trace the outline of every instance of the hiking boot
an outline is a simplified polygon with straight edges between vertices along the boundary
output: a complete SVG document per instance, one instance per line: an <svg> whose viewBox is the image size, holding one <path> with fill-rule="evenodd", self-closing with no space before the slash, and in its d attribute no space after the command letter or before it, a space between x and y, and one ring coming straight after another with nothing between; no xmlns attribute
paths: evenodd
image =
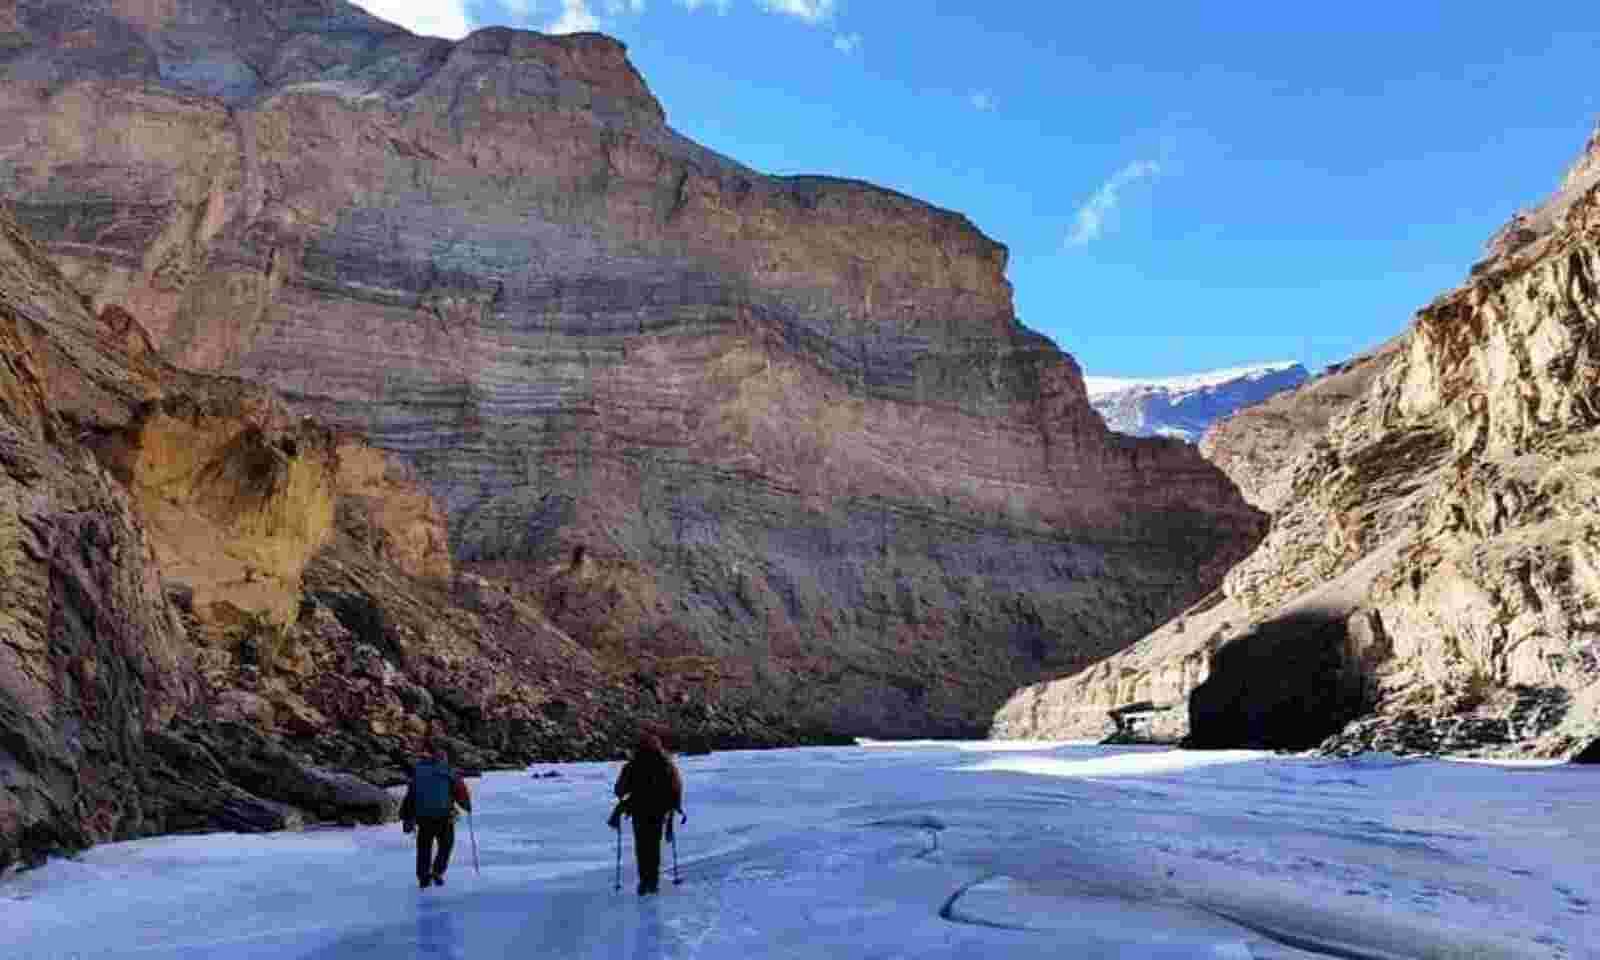
<svg viewBox="0 0 1600 960"><path fill-rule="evenodd" d="M431 882L430 878L426 877L419 877L419 888L425 889L429 887Z"/></svg>
<svg viewBox="0 0 1600 960"><path fill-rule="evenodd" d="M445 886L445 877L443 873L437 873L433 875L433 883L438 886Z"/></svg>

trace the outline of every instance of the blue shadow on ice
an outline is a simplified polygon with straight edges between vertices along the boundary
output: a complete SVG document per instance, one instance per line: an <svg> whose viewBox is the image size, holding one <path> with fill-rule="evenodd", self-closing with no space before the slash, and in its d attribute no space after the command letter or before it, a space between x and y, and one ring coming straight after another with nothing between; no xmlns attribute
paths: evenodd
<svg viewBox="0 0 1600 960"><path fill-rule="evenodd" d="M476 960L514 956L573 956L604 955L635 960L666 960L688 956L687 945L664 916L660 901L587 889L529 891L452 891L442 896L423 894L416 905L414 917L353 931L304 955L307 960L343 960L370 956L393 960L416 957L431 960Z"/></svg>
<svg viewBox="0 0 1600 960"><path fill-rule="evenodd" d="M452 910L436 901L421 905L416 919L418 955L426 957L445 958L449 960L465 960L465 949Z"/></svg>

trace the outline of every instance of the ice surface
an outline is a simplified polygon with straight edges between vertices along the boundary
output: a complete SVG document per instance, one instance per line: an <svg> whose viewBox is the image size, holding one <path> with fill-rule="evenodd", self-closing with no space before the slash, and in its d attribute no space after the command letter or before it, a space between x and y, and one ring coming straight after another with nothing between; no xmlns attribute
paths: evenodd
<svg viewBox="0 0 1600 960"><path fill-rule="evenodd" d="M877 744L861 748L722 753L683 759L690 819L680 833L683 886L665 880L659 898L634 897L631 852L625 840L622 894L613 891L617 836L603 826L617 764L540 766L560 778L498 773L474 782L482 875L474 874L469 822L462 820L448 887L419 892L411 874L411 839L394 826L258 836L184 836L108 845L0 882L0 958L470 958L525 957L688 958L1217 958L1221 959L1600 957L1600 928L1590 904L1600 892L1600 771L1570 767L1502 767L1372 757L1341 761L1240 752L1193 753L1073 744Z"/></svg>

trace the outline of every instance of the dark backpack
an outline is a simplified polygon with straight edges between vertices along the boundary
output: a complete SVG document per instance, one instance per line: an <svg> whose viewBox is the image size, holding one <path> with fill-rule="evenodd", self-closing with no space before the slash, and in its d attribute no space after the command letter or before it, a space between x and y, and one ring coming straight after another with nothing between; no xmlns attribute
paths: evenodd
<svg viewBox="0 0 1600 960"><path fill-rule="evenodd" d="M671 763L664 755L652 753L641 753L632 761L628 784L630 788L630 810L640 814L663 814L673 809L677 802L677 791Z"/></svg>
<svg viewBox="0 0 1600 960"><path fill-rule="evenodd" d="M452 814L452 788L456 777L449 765L423 760L414 767L415 799L415 813L417 817L446 817Z"/></svg>

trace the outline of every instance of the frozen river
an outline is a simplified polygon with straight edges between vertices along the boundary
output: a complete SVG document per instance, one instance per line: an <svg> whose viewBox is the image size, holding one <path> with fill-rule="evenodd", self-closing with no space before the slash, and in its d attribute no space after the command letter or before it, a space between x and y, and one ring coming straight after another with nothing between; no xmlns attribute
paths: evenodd
<svg viewBox="0 0 1600 960"><path fill-rule="evenodd" d="M618 763L547 766L474 780L479 875L463 819L448 888L416 889L410 840L397 826L273 835L172 837L116 844L0 882L0 955L8 960L116 956L151 958L655 958L1307 958L1600 958L1600 770L1569 767L1505 767L1381 757L1339 762L1240 752L1198 753L1097 747L974 743L724 753L683 759L689 818L679 837L682 885L665 876L659 898L634 897L630 848L624 847L623 893L614 892L615 834L603 826Z"/></svg>

